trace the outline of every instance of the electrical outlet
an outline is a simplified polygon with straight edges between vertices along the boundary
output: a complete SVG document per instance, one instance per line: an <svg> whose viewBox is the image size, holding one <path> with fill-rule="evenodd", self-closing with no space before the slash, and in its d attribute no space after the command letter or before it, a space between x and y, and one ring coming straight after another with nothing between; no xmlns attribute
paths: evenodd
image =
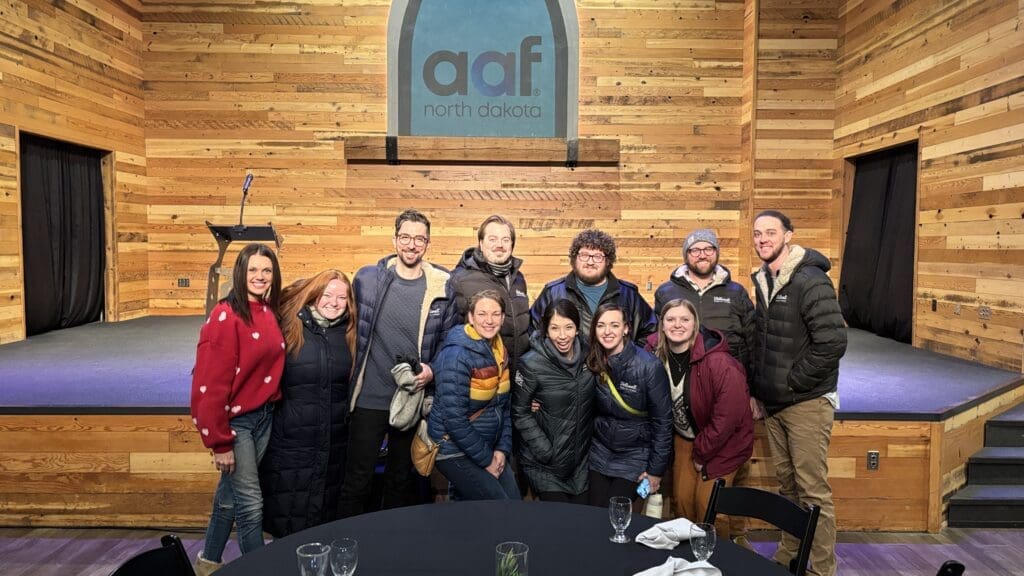
<svg viewBox="0 0 1024 576"><path fill-rule="evenodd" d="M880 453L876 450L869 450L867 453L867 470L878 470L879 468Z"/></svg>
<svg viewBox="0 0 1024 576"><path fill-rule="evenodd" d="M177 287L180 288L187 288L190 286L190 282L189 278L185 277L181 278L177 278Z"/></svg>

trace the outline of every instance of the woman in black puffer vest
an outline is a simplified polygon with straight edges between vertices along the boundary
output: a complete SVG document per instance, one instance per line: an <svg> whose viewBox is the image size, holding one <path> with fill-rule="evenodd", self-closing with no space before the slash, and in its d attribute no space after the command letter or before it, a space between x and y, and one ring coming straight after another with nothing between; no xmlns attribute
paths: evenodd
<svg viewBox="0 0 1024 576"><path fill-rule="evenodd" d="M277 538L336 519L339 494L343 479L348 436L348 408L353 355L355 343L354 298L348 277L336 270L327 270L308 280L299 280L282 291L281 326L287 348L286 363L281 383L282 399L275 410L271 438L259 473L264 503L263 521L265 530Z"/></svg>
<svg viewBox="0 0 1024 576"><path fill-rule="evenodd" d="M571 301L562 299L546 309L542 318L542 330L534 334L531 340L531 351L522 358L512 391L512 416L517 439L519 463L533 490L541 500L586 504L587 498L589 452L593 433L595 376L586 366L586 350L577 331L580 319L579 311ZM538 411L531 410L534 400L541 405Z"/></svg>

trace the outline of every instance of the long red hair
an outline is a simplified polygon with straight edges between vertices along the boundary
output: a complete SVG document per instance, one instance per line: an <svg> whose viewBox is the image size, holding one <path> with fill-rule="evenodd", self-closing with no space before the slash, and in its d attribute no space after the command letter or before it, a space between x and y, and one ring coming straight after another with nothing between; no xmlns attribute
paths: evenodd
<svg viewBox="0 0 1024 576"><path fill-rule="evenodd" d="M282 290L280 301L281 328L286 344L286 351L296 357L304 342L303 327L297 313L306 306L315 305L331 281L340 280L348 289L346 312L348 319L346 339L351 355L355 357L357 322L356 305L351 283L343 272L333 269L328 269L308 279L297 280Z"/></svg>

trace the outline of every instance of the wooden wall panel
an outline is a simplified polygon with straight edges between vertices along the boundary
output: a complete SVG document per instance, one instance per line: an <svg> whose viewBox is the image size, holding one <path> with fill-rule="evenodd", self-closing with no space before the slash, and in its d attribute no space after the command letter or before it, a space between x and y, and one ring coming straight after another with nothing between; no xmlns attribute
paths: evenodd
<svg viewBox="0 0 1024 576"><path fill-rule="evenodd" d="M17 131L13 125L0 124L0 344L21 340L25 337L25 327L23 303L23 267L21 259L22 247L20 196L18 190Z"/></svg>
<svg viewBox="0 0 1024 576"><path fill-rule="evenodd" d="M145 163L142 117L141 29L135 7L115 0L86 0L79 2L46 2L38 0L0 0L0 124L9 127L0 131L0 180L4 202L0 219L0 267L5 271L2 288L4 301L0 315L0 343L23 338L23 307L17 292L22 289L20 252L20 233L6 229L17 213L20 194L13 181L17 164L8 141L14 138L10 128L115 153L112 169L107 172L114 194L107 199L113 219L108 257L130 272L115 270L116 284L107 291L118 300L108 303L108 319L115 320L145 315L148 310L148 293L137 289L148 273L145 220L138 216L146 212ZM8 276L7 270L17 268L15 276Z"/></svg>
<svg viewBox="0 0 1024 576"><path fill-rule="evenodd" d="M914 345L1012 370L1024 370L1024 174L1024 0L963 0L959 2L848 0L840 10L841 40L838 56L835 141L837 157L849 157L919 139L917 282L915 300Z"/></svg>
<svg viewBox="0 0 1024 576"><path fill-rule="evenodd" d="M451 267L465 248L475 244L475 226L490 213L500 212L515 221L531 295L535 296L545 282L566 273L568 244L576 231L591 226L601 227L619 239L619 275L638 283L648 298L679 262L682 236L695 227L714 226L722 238L725 265L737 268L749 234L739 222L743 198L739 173L739 110L742 93L743 4L739 2L703 2L670 7L654 1L629 2L628 7L597 0L579 2L580 42L580 137L619 139L621 167L500 166L422 164L393 166L345 162L346 136L385 133L386 0L326 6L313 1L295 3L302 16L272 11L261 5L235 5L227 12L210 5L147 1L143 9L147 165L152 203L149 212L150 303L153 313L194 313L202 310L205 270L215 257L215 245L203 226L203 220L231 223L236 218L241 182L248 169L255 174L246 221L253 224L272 220L285 237L281 258L287 281L330 265L351 272L389 252L394 218L403 207L419 207L433 219L433 241L427 258ZM178 289L177 278L189 278L191 288Z"/></svg>
<svg viewBox="0 0 1024 576"><path fill-rule="evenodd" d="M211 464L211 457L201 443L183 444L175 440L183 435L199 438L188 416L150 416L138 415L110 416L27 416L0 416L0 525L135 526L201 527L206 524L218 476Z"/></svg>
<svg viewBox="0 0 1024 576"><path fill-rule="evenodd" d="M753 212L768 209L779 209L790 217L796 229L794 243L815 249L831 259L833 267L830 275L838 286L838 246L835 222L839 183L833 151L835 76L835 57L838 40L837 0L757 0L759 11L758 17Z"/></svg>

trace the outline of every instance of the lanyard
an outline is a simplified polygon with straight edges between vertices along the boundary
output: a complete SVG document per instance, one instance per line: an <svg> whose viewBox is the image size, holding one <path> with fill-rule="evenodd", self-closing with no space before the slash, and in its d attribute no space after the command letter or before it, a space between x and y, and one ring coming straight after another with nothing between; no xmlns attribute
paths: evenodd
<svg viewBox="0 0 1024 576"><path fill-rule="evenodd" d="M620 407L630 414L636 416L646 417L648 414L647 412L638 410L627 404L622 397L607 372L603 372L602 375L604 380L609 387L612 395Z"/></svg>

